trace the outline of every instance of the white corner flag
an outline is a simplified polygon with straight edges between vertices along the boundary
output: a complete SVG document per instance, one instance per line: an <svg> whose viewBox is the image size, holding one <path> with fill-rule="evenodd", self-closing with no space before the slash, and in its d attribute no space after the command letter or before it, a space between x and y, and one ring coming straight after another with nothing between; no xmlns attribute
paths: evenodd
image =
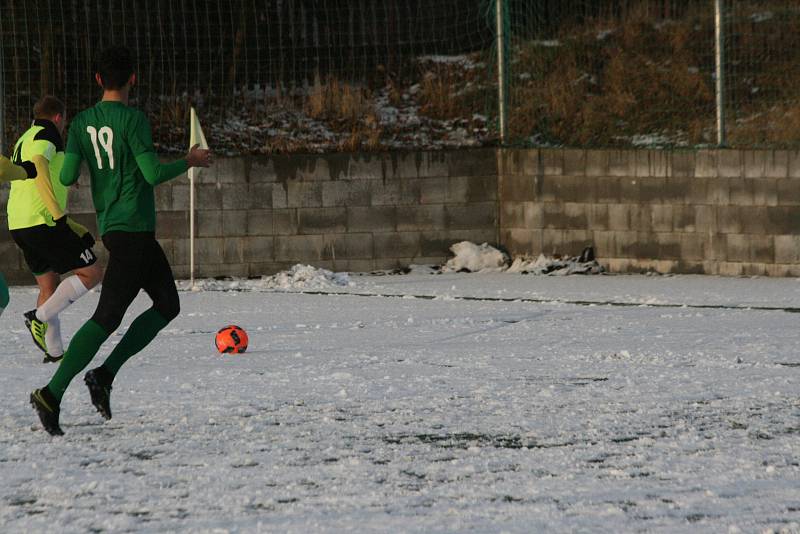
<svg viewBox="0 0 800 534"><path fill-rule="evenodd" d="M188 174L190 185L190 204L189 208L190 228L190 278L192 291L195 289L194 274L195 270L194 265L194 247L195 225L195 173L200 170L193 167L189 169ZM190 138L189 149L198 143L201 149L208 149L208 145L194 107L190 108Z"/></svg>

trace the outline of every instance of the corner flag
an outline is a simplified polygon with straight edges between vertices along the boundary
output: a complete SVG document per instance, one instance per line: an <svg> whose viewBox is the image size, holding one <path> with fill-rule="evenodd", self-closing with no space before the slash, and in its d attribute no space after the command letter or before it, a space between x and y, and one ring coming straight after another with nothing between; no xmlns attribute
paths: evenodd
<svg viewBox="0 0 800 534"><path fill-rule="evenodd" d="M194 186L195 180L195 172L198 170L194 167L189 169L188 174L190 182L190 205L189 209L190 229L190 272L191 288L195 290L194 277L194 261L195 213L195 190ZM208 145L194 107L190 108L190 138L189 149L195 145L198 144L201 149L208 149Z"/></svg>

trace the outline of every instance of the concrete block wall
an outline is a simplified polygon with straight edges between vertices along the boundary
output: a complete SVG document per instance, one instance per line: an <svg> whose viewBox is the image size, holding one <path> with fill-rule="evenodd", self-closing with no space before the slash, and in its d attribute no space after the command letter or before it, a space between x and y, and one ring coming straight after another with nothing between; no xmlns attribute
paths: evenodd
<svg viewBox="0 0 800 534"><path fill-rule="evenodd" d="M303 262L336 270L365 271L446 260L452 243L463 240L504 244L512 254L577 255L586 245L594 245L600 261L613 272L647 271L736 275L800 276L800 152L712 150L682 151L546 149L478 149L438 152L253 157L220 159L212 169L202 171L197 183L196 272L198 276L262 276ZM189 275L189 186L185 176L156 188L158 236L178 277ZM32 283L23 259L7 231L0 231L0 269L12 283ZM96 222L86 176L71 194L69 212L93 230ZM0 202L5 205L7 186L0 188ZM95 249L105 261L103 246Z"/></svg>
<svg viewBox="0 0 800 534"><path fill-rule="evenodd" d="M460 151L353 155L349 154L231 158L218 160L212 169L201 171L196 186L196 275L201 277L224 276L262 276L301 263L337 270L365 271L403 266L413 263L440 263L446 260L452 243L463 240L498 242L497 171L495 149ZM189 181L183 177L156 187L157 235L178 278L189 276ZM7 231L0 234L0 268L12 283L29 283L33 280ZM88 179L84 175L70 197L70 213L92 229L96 228ZM105 250L99 245L97 253L104 262Z"/></svg>
<svg viewBox="0 0 800 534"><path fill-rule="evenodd" d="M584 246L594 245L600 261L613 272L637 272L646 271L732 275L800 276L800 152L717 150L684 151L543 149L499 151L500 239L512 253L578 255Z"/></svg>

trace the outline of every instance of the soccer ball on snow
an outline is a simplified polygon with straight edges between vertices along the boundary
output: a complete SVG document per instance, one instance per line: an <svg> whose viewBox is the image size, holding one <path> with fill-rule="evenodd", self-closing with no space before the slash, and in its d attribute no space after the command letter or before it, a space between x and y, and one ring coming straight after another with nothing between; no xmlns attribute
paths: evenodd
<svg viewBox="0 0 800 534"><path fill-rule="evenodd" d="M220 353L244 353L248 346L248 335L243 329L235 325L229 325L219 330L215 338L216 347Z"/></svg>

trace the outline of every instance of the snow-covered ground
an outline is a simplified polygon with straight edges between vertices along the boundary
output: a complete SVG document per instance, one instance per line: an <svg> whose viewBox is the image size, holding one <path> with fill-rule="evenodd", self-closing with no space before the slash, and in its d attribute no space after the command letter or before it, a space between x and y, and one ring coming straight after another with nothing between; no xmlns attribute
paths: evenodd
<svg viewBox="0 0 800 534"><path fill-rule="evenodd" d="M112 396L114 419L105 423L91 406L80 377L68 390L62 408L63 438L52 438L40 430L27 400L30 391L46 382L56 367L42 364L20 317L35 299L32 288L12 288L12 303L0 320L0 393L0 532L120 532L124 531L261 532L379 531L390 532L800 532L800 314L751 307L800 308L800 280L621 276L553 277L502 273L451 274L331 277L304 288L290 277L269 287L269 280L201 283L205 290L181 292L182 313L155 341L121 371ZM213 333L232 322L250 333L250 350L241 356L220 356L213 351ZM98 293L91 293L63 315L63 331L71 334L94 309ZM574 304L585 301L674 305L667 307ZM297 288L354 295L302 294ZM146 298L138 299L132 311L144 310Z"/></svg>

